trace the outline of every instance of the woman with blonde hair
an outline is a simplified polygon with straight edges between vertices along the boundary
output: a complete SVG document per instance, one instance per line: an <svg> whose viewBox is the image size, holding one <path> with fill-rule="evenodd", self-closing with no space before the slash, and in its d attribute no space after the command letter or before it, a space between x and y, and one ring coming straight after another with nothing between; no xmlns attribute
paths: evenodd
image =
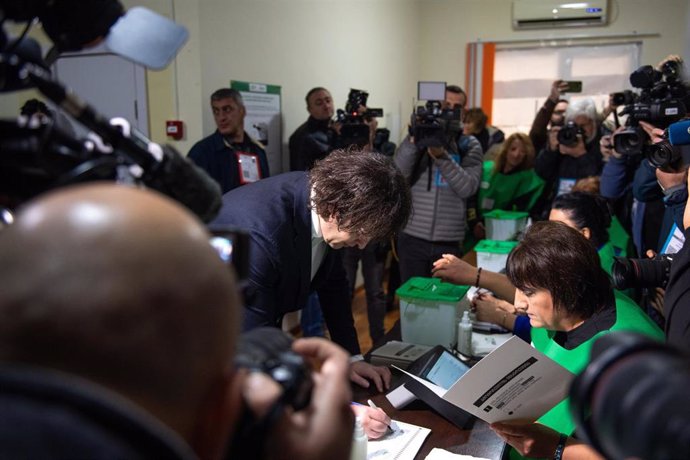
<svg viewBox="0 0 690 460"><path fill-rule="evenodd" d="M534 172L535 150L528 134L517 132L510 135L502 145L495 161L485 161L483 173L478 194L477 213L479 217L489 211L497 209L512 211L530 211L542 194L544 181ZM476 238L484 238L484 228L481 220L472 227Z"/></svg>

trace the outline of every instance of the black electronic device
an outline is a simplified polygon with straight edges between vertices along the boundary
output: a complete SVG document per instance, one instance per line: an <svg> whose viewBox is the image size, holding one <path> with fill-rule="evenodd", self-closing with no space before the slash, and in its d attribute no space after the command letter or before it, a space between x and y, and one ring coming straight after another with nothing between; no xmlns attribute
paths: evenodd
<svg viewBox="0 0 690 460"><path fill-rule="evenodd" d="M234 269L238 282L242 283L247 280L249 273L249 242L250 238L248 233L242 230L233 227L212 225L208 228L211 233L210 243L217 252L222 261Z"/></svg>
<svg viewBox="0 0 690 460"><path fill-rule="evenodd" d="M567 86L563 91L563 92L572 93L581 93L582 91L582 81L566 81Z"/></svg>
<svg viewBox="0 0 690 460"><path fill-rule="evenodd" d="M407 371L447 390L461 377L471 368L468 365L446 348L440 345L434 347L429 351L416 360L408 367Z"/></svg>
<svg viewBox="0 0 690 460"><path fill-rule="evenodd" d="M452 143L456 136L462 132L462 125L461 121L462 111L461 106L449 107L444 106L446 87L446 82L419 81L417 99L426 103L416 106L411 116L409 132L418 148L437 147L443 147Z"/></svg>
<svg viewBox="0 0 690 460"><path fill-rule="evenodd" d="M419 399L440 415L461 429L469 429L476 417L442 398L417 380L405 376L399 386L387 394L387 398L395 408L401 408L415 399ZM410 364L406 371L447 390L471 368L467 364L445 347L437 345Z"/></svg>

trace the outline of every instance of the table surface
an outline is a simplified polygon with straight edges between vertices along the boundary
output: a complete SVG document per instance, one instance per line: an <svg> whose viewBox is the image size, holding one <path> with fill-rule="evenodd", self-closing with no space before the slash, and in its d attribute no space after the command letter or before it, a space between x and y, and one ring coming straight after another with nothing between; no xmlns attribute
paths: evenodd
<svg viewBox="0 0 690 460"><path fill-rule="evenodd" d="M381 408L393 419L429 428L431 432L425 441L415 459L423 460L433 448L438 447L457 454L471 455L476 457L497 460L501 459L504 443L489 427L487 423L478 419L474 420L471 429L467 430L460 429L437 413L424 403L416 400L400 410L394 408L386 397L386 393L377 393L376 389L365 389L353 384L353 397L355 401L366 404L367 399L371 399L377 406ZM374 349L390 340L400 339L399 321L374 347ZM393 386L400 382L404 374L392 368L393 378Z"/></svg>
<svg viewBox="0 0 690 460"><path fill-rule="evenodd" d="M436 413L419 400L400 410L395 409L389 402L384 393L374 394L364 388L353 388L355 401L365 404L367 399L371 399L377 406L381 408L393 419L429 428L432 430L415 458L417 460L423 460L435 446L457 454L471 455L476 457L497 460L501 459L504 443L489 427L487 423L475 418L471 429L465 430L459 428Z"/></svg>

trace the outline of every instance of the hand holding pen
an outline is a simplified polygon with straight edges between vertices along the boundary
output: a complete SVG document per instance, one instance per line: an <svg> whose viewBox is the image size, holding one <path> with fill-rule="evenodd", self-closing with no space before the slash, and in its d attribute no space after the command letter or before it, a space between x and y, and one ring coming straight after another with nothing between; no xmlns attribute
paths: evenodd
<svg viewBox="0 0 690 460"><path fill-rule="evenodd" d="M350 405L356 416L361 417L363 428L369 439L378 439L387 433L392 421L388 415L381 409L375 406L371 400L369 400L369 406L356 403Z"/></svg>

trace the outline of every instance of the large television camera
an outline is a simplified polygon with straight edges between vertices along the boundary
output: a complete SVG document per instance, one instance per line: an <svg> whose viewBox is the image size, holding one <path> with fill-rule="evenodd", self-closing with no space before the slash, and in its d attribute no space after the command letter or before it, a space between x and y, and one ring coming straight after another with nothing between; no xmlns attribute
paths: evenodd
<svg viewBox="0 0 690 460"><path fill-rule="evenodd" d="M11 209L36 195L52 188L85 181L102 180L137 183L156 190L178 200L205 221L211 221L221 206L220 188L206 173L177 152L172 146L155 144L139 133L123 118L108 119L52 77L37 41L24 36L12 38L0 27L0 93L34 87L71 117L90 131L86 138L76 138L52 123L36 123L26 119L0 120L0 204ZM83 2L77 0L18 2L0 1L0 9L8 19L27 22L26 32L32 24L34 17L38 17L55 46L48 54L80 49L88 43L104 37L106 47L124 57L152 68L159 68L167 64L187 38L187 29L146 9L138 8L125 12L121 4L115 0L98 0Z"/></svg>
<svg viewBox="0 0 690 460"><path fill-rule="evenodd" d="M344 109L338 109L336 113L336 121L341 124L340 132L335 141L337 148L346 148L353 145L361 148L369 143L370 139L370 129L367 122L374 118L383 117L383 109L379 108L367 108L366 105L369 94L365 91L355 89L351 89ZM365 110L361 111L363 107Z"/></svg>
<svg viewBox="0 0 690 460"><path fill-rule="evenodd" d="M644 121L662 129L685 117L687 111L686 100L689 94L688 89L682 79L682 64L674 60L668 60L658 70L649 65L642 66L630 74L630 82L632 86L639 89L639 93L628 91L612 94L613 102L626 104L619 115L627 115L626 128L613 136L614 149L619 153L626 155L635 155L644 154L648 157L654 158L663 157L666 152L657 152L657 147L648 145L649 138L645 132L639 125L639 121Z"/></svg>
<svg viewBox="0 0 690 460"><path fill-rule="evenodd" d="M443 103L445 99L446 82L419 81L417 99L427 101L422 105L417 106L412 114L409 132L418 148L435 147L446 147L462 131L461 114L461 107L445 108Z"/></svg>

